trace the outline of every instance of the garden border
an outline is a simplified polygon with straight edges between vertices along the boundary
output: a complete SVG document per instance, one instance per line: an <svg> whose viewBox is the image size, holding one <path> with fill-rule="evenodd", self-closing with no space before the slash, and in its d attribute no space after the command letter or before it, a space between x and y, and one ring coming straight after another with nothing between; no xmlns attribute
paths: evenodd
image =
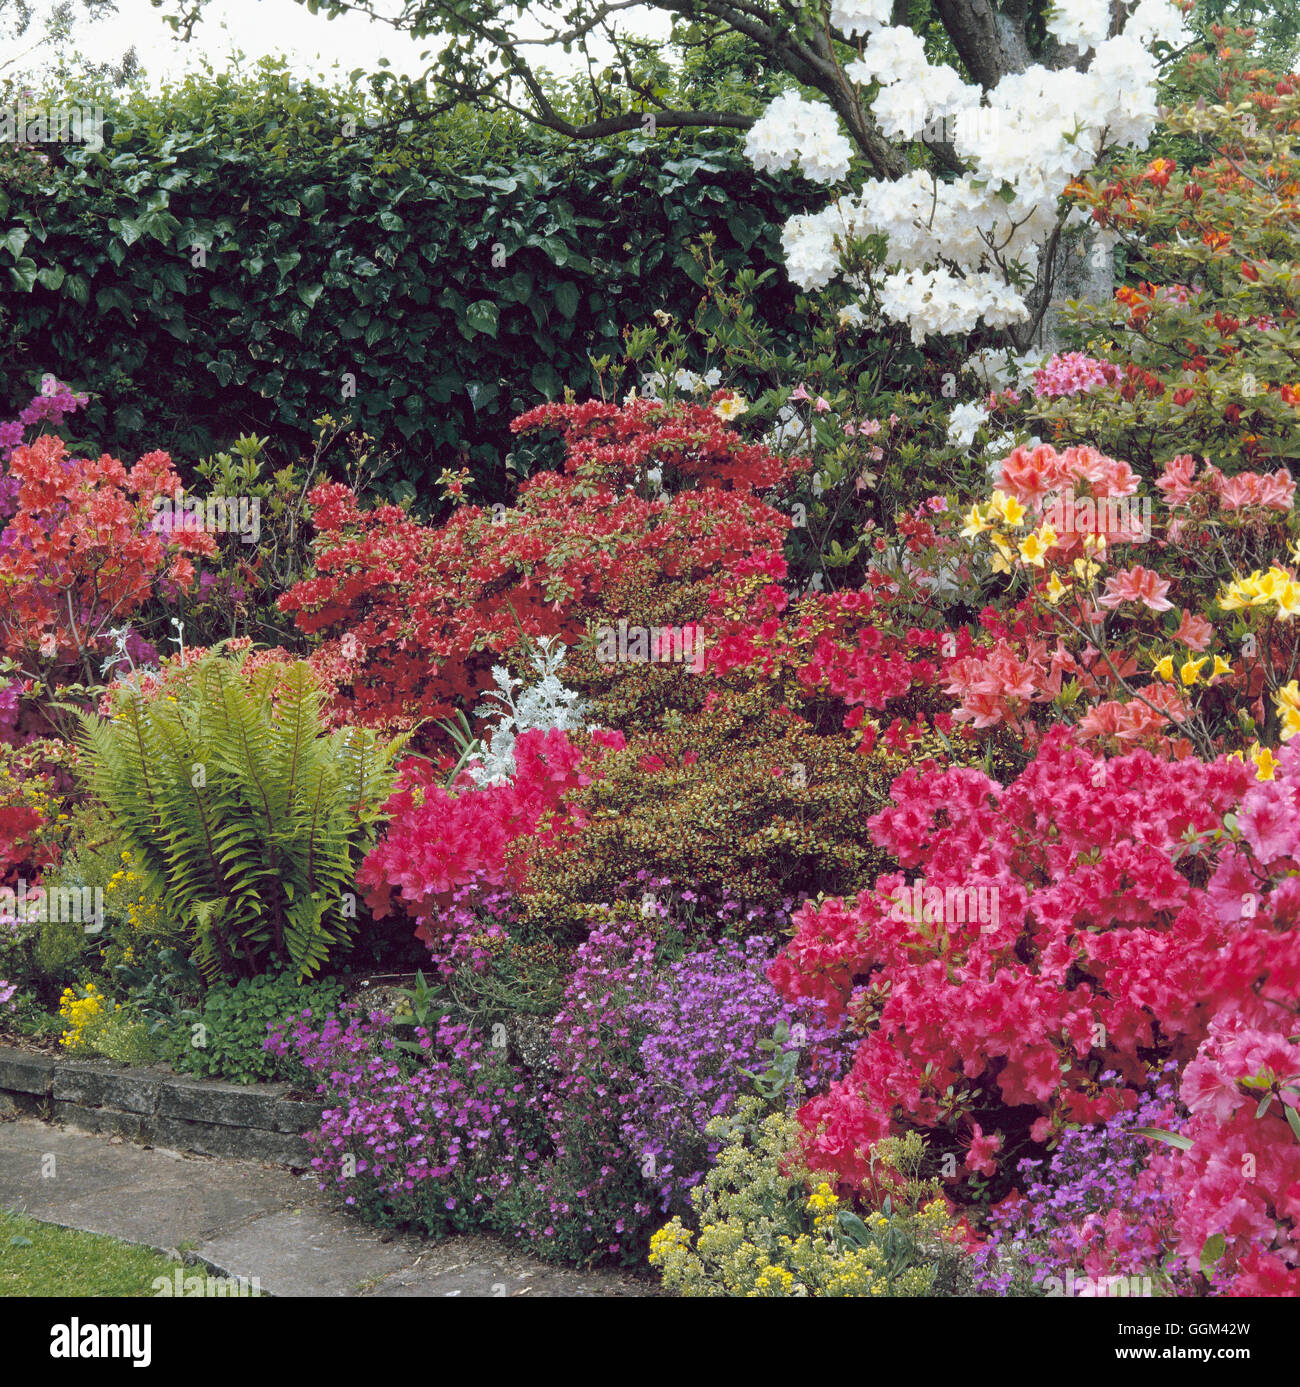
<svg viewBox="0 0 1300 1387"><path fill-rule="evenodd" d="M82 1131L119 1136L134 1143L211 1156L261 1161L298 1169L308 1168L312 1151L301 1133L318 1123L325 1104L289 1097L293 1086L283 1083L247 1085L180 1075L155 1068L132 1068L104 1060L67 1059L0 1045L0 1099L9 1098L17 1108Z"/></svg>

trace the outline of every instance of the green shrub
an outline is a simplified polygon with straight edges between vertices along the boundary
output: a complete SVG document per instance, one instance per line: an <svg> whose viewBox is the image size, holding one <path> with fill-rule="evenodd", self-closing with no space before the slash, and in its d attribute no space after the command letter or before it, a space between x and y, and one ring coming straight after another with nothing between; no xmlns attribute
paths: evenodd
<svg viewBox="0 0 1300 1387"><path fill-rule="evenodd" d="M241 432L269 434L307 451L309 422L324 413L346 416L402 461L380 484L392 495L426 495L446 461L460 454L485 483L479 500L504 499L510 480L499 461L510 450L527 466L507 427L511 417L570 386L581 396L598 386L591 358L618 354L624 325L646 321L656 307L683 314L694 304L701 273L689 248L704 232L716 231L715 258L737 269L779 259L779 225L816 195L806 183L755 176L730 132L643 136L577 145L465 112L369 128L355 95L298 84L273 61L244 76L193 77L160 93L96 94L107 115L104 148L52 144L49 168L0 192L0 267L9 319L0 321L0 398L15 400L47 369L97 395L78 423L100 448L130 454L141 438L186 460L215 452ZM796 327L789 288L775 279L758 296L769 320Z"/></svg>
<svg viewBox="0 0 1300 1387"><path fill-rule="evenodd" d="M263 1047L269 1026L283 1021L292 1013L309 1009L316 1018L337 1007L344 991L340 983L301 984L286 974L276 976L264 975L238 982L233 986L220 984L206 992L201 1010L191 1014L185 1025L172 1032L171 1059L174 1067L196 1075L244 1083L276 1080L301 1081L307 1073L298 1061L268 1053Z"/></svg>

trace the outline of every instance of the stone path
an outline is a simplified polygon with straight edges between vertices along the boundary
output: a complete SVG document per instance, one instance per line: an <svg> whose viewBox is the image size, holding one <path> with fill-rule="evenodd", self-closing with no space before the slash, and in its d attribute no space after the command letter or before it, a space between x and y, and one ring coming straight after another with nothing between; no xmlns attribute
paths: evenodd
<svg viewBox="0 0 1300 1387"><path fill-rule="evenodd" d="M118 1138L77 1133L31 1117L0 1121L0 1206L15 1209L39 1220L116 1237L200 1260L216 1275L258 1278L261 1293L276 1296L444 1296L616 1297L655 1294L655 1283L612 1271L583 1272L551 1266L494 1239L469 1235L438 1242L376 1230L347 1215L312 1179L272 1166L197 1156L129 1144Z"/></svg>

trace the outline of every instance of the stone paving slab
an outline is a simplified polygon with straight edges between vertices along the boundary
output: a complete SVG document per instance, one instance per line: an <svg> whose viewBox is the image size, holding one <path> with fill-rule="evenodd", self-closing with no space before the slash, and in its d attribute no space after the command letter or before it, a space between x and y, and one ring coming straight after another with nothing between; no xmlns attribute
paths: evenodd
<svg viewBox="0 0 1300 1387"><path fill-rule="evenodd" d="M583 1272L554 1267L494 1239L467 1235L438 1242L378 1231L345 1212L307 1176L295 1176L283 1168L134 1145L120 1137L73 1132L28 1116L0 1121L0 1204L44 1221L118 1237L166 1251L186 1248L220 1275L258 1279L261 1292L272 1296L497 1297L620 1297L658 1294L653 1282L612 1271Z"/></svg>

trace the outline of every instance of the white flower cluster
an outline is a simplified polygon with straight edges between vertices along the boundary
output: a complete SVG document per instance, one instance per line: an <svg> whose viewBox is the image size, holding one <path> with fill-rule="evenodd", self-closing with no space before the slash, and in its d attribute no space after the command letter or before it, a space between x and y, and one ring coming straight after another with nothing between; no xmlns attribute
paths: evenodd
<svg viewBox="0 0 1300 1387"><path fill-rule="evenodd" d="M976 433L989 417L989 411L985 406L975 403L959 403L952 408L949 414L947 434L949 441L968 449L974 441Z"/></svg>
<svg viewBox="0 0 1300 1387"><path fill-rule="evenodd" d="M530 729L572 731L583 728L586 709L580 695L562 685L558 673L567 653L565 645L554 637L542 636L530 653L530 661L538 680L516 697L516 690L523 688L523 681L512 677L504 667L493 666L492 674L497 687L485 696L497 702L480 704L474 711L478 717L499 717L482 750L467 758L466 770L479 786L507 784L515 774L514 744L518 735Z"/></svg>
<svg viewBox="0 0 1300 1387"><path fill-rule="evenodd" d="M679 392L701 394L710 392L720 385L722 377L719 369L713 367L702 374L683 368L676 371L672 377L673 383ZM641 378L640 389L642 398L650 400L661 400L663 391L667 384L667 379L662 372L653 372Z"/></svg>
<svg viewBox="0 0 1300 1387"><path fill-rule="evenodd" d="M1110 0L1059 0L1050 12L1046 24L1047 32L1063 44L1073 46L1084 54L1102 42L1109 34L1111 15Z"/></svg>
<svg viewBox="0 0 1300 1387"><path fill-rule="evenodd" d="M763 444L771 451L790 456L811 452L813 439L810 423L800 415L793 405L785 404L778 412L772 428L763 438Z"/></svg>
<svg viewBox="0 0 1300 1387"><path fill-rule="evenodd" d="M787 92L777 97L749 130L745 142L745 153L759 171L776 172L791 168L797 162L804 176L819 182L832 183L847 177L854 149L840 129L837 117L829 105L803 100L796 92Z"/></svg>
<svg viewBox="0 0 1300 1387"><path fill-rule="evenodd" d="M1008 387L1013 387L1030 378L1048 362L1051 353L1036 351L1018 355L1005 349L984 348L968 356L962 364L962 371L973 373L987 390L1000 391Z"/></svg>
<svg viewBox="0 0 1300 1387"><path fill-rule="evenodd" d="M833 0L830 15L831 25L847 36L851 36L869 33L875 29L889 24L894 0Z"/></svg>
<svg viewBox="0 0 1300 1387"><path fill-rule="evenodd" d="M1125 144L1145 148L1157 121L1155 60L1148 48L1157 41L1178 45L1189 37L1182 15L1169 0L1140 0L1121 34L1108 39L1109 9L1090 0L1066 0L1052 20L1063 40L1095 51L1087 71L1050 71L1038 65L1006 77L988 93L962 81L952 67L928 63L921 38L908 27L871 27L882 6L844 0L840 27L853 15L871 35L860 57L844 69L853 82L879 85L870 108L885 133L915 137L937 119L970 172L945 182L917 169L894 181L870 180L857 197L845 197L818 213L794 216L781 235L790 278L806 291L823 288L842 271L839 241L877 231L888 238L889 260L874 286L886 317L910 324L913 340L1009 324L1029 316L1023 296L1009 281L1010 266L1034 274L1040 246L1056 226L1059 197L1069 181L1094 165L1103 149ZM829 156L830 131L845 147L832 111L788 94L778 98L751 131L746 150L758 168L832 168L841 177L841 147Z"/></svg>
<svg viewBox="0 0 1300 1387"><path fill-rule="evenodd" d="M849 79L864 86L877 81L881 89L870 107L884 135L916 138L929 120L948 117L980 105L981 88L963 82L956 70L947 64L931 65L926 58L922 39L913 30L899 27L879 30L872 35L861 56L844 69Z"/></svg>

